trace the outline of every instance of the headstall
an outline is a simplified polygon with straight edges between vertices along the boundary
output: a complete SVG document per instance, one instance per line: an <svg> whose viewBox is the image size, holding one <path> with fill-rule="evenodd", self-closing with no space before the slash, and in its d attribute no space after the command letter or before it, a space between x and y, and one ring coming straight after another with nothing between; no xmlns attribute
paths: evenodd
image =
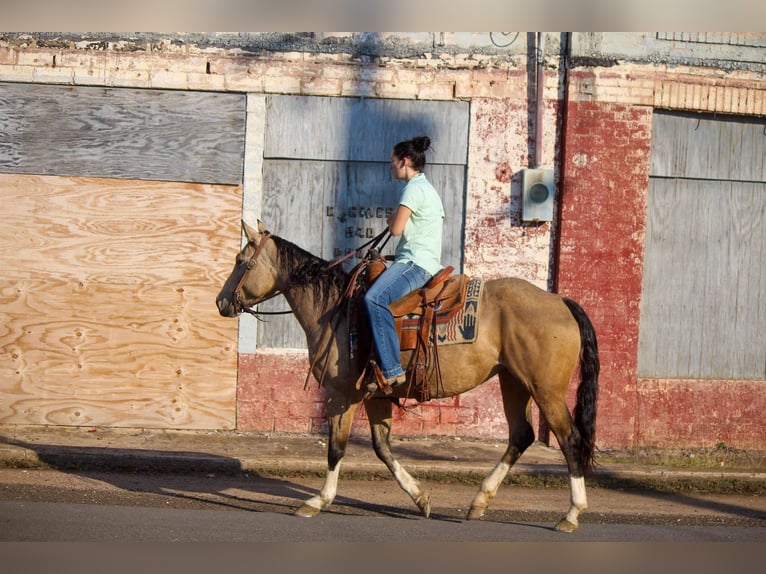
<svg viewBox="0 0 766 574"><path fill-rule="evenodd" d="M257 318L261 315L279 315L292 313L292 310L271 312L259 311L245 305L242 300L242 288L245 282L248 272L254 268L258 258L265 245L267 239L271 236L271 232L265 231L261 240L255 248L255 252L247 262L244 272L243 272L233 293L233 296L235 308L239 308L243 312L249 313ZM260 301L256 305L282 293L278 290L267 298Z"/></svg>

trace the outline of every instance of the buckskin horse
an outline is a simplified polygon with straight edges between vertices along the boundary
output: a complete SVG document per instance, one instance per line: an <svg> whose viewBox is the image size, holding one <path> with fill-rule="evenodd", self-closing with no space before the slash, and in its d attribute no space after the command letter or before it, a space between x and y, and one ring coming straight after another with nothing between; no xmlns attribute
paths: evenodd
<svg viewBox="0 0 766 574"><path fill-rule="evenodd" d="M533 442L535 437L528 411L533 399L561 448L568 468L570 489L570 508L554 529L571 533L578 527L578 517L587 507L584 476L593 463L599 363L596 335L588 316L578 303L517 278L502 278L485 281L480 297L476 337L473 343L441 346L438 355L442 380L433 399L461 394L497 375L509 429L508 445L499 462L483 480L467 514L469 519L481 518L513 464ZM337 312L344 300L351 274L280 237L271 234L260 220L257 229L241 222L247 242L236 257L235 267L215 300L221 316L235 317L261 302L281 294L305 332L311 373L323 386L328 432L328 467L321 492L305 501L294 514L310 517L331 505L336 495L341 460L345 452L353 418L359 405L364 403L370 426L374 451L426 518L431 514L430 493L402 467L392 453L389 441L394 400L413 397L414 390L404 385L386 397L359 383L370 356L362 351L350 353L351 314ZM572 414L566 403L567 389L578 366L580 379ZM408 366L413 352L402 351L402 364Z"/></svg>

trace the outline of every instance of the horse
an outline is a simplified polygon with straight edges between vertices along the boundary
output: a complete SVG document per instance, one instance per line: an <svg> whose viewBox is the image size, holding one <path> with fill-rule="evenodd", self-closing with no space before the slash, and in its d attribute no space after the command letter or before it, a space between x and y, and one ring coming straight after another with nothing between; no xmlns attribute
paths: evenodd
<svg viewBox="0 0 766 574"><path fill-rule="evenodd" d="M530 419L530 406L533 399L565 456L569 476L570 504L568 511L554 526L556 531L573 532L578 526L578 516L588 507L584 479L594 460L599 363L596 335L590 319L581 306L569 298L546 291L522 279L508 277L484 281L479 303L475 342L441 346L438 353L441 377L435 399L462 394L497 375L509 431L507 448L496 465L482 481L468 511L467 519L481 519L514 463L534 441L535 435ZM351 315L337 311L344 301L351 273L272 233L259 219L257 229L241 221L246 242L236 257L235 265L215 301L223 317L235 317L273 296L283 295L306 335L311 374L322 384L328 428L327 470L321 491L307 500L294 513L299 516L312 517L331 505L336 495L340 466L349 438L352 420L358 407L363 404L369 420L373 450L426 518L431 512L431 495L393 456L390 439L393 406L399 400L415 397L406 385L395 386L391 396L369 391L369 385L359 384L369 357L361 349L351 358L349 336L354 327ZM566 403L567 390L579 366L579 380L572 414ZM402 351L402 365L409 365L413 351Z"/></svg>

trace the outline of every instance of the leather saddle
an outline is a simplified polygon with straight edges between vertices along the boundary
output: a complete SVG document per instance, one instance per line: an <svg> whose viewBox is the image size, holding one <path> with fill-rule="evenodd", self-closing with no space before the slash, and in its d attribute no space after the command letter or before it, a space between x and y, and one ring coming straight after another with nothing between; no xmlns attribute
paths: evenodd
<svg viewBox="0 0 766 574"><path fill-rule="evenodd" d="M431 398L428 384L429 374L435 372L437 388L441 385L441 377L436 349L435 337L431 336L436 324L449 321L463 307L470 278L464 275L450 276L455 268L448 266L433 276L425 286L412 292L389 304L389 308L394 316L394 321L402 350L414 350L410 364L404 368L408 373L408 387L418 389L421 401L427 401ZM382 374L377 381L385 394L391 394L390 386L381 383Z"/></svg>
<svg viewBox="0 0 766 574"><path fill-rule="evenodd" d="M452 276L453 266L447 266L434 275L423 287L415 290L392 302L388 306L393 315L401 350L414 350L409 365L403 365L408 373L408 386L419 390L422 401L430 400L428 380L429 372L436 371L437 387L441 381L435 344L435 337L430 336L436 325L449 322L455 314L461 311L464 305L470 277L461 274ZM386 382L375 361L371 358L358 383L370 373L385 395L392 394L392 389ZM373 258L367 265L365 283L370 286L385 268L380 258Z"/></svg>
<svg viewBox="0 0 766 574"><path fill-rule="evenodd" d="M418 334L426 336L431 330L434 323L446 323L458 312L462 309L470 277L461 274L452 276L453 267L448 266L432 277L424 287L411 292L388 305L393 315L401 350L413 349L417 347ZM417 329L410 328L413 321L417 321L418 325ZM422 342L428 343L428 339Z"/></svg>

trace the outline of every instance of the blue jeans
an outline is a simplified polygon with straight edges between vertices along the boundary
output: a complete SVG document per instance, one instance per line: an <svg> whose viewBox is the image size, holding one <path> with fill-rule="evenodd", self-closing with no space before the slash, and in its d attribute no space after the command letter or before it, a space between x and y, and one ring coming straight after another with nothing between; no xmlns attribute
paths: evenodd
<svg viewBox="0 0 766 574"><path fill-rule="evenodd" d="M403 374L400 356L400 345L395 328L393 316L387 305L414 290L424 286L431 276L428 272L411 262L401 263L395 262L384 272L377 279L367 290L364 299L368 314L379 366L383 375L387 379Z"/></svg>

